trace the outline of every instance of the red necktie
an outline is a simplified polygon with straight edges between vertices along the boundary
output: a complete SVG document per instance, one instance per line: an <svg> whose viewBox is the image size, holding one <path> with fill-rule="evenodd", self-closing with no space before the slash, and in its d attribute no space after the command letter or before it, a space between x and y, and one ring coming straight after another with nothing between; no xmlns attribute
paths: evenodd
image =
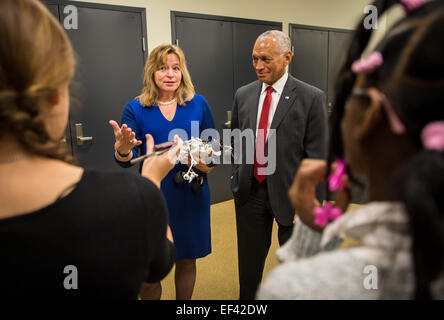
<svg viewBox="0 0 444 320"><path fill-rule="evenodd" d="M263 168L261 171L265 170L265 153L264 155L266 140L269 115L270 108L272 97L272 93L274 90L272 86L268 86L266 90L267 92L266 96L264 100L260 118L257 135L256 142L256 147L254 169L254 175L257 181L260 183L266 178L266 174L259 174L258 171L259 168Z"/></svg>

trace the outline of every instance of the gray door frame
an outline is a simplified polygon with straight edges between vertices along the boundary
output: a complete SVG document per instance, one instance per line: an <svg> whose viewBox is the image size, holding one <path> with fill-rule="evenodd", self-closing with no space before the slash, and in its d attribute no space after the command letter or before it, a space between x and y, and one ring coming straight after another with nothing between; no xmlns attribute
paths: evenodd
<svg viewBox="0 0 444 320"><path fill-rule="evenodd" d="M327 27L315 26L311 25L307 25L299 24L289 23L289 33L293 27L305 29L323 31L328 31L341 32L350 33L354 32L354 30L348 29L335 28Z"/></svg>
<svg viewBox="0 0 444 320"><path fill-rule="evenodd" d="M176 44L176 37L175 39L176 32L176 17L181 17L198 19L213 20L231 22L247 23L269 25L276 26L278 30L282 30L282 22L259 20L239 18L223 16L203 14L196 13L192 13L177 11L171 11L171 28L172 42L170 43Z"/></svg>

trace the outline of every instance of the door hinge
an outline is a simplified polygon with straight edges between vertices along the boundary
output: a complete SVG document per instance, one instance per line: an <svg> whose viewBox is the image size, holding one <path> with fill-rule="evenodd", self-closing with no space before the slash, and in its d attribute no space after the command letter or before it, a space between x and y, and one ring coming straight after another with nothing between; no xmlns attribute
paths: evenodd
<svg viewBox="0 0 444 320"><path fill-rule="evenodd" d="M145 39L146 38L142 37L142 48L145 53L146 50L146 46Z"/></svg>

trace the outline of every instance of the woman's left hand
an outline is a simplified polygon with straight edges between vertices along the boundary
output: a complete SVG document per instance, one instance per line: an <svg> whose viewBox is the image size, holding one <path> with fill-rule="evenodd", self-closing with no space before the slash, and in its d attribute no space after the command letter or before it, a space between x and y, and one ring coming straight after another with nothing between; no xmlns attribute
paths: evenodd
<svg viewBox="0 0 444 320"><path fill-rule="evenodd" d="M202 172L206 173L206 174L211 172L213 169L213 167L208 167L205 162L201 159L194 159L199 162L197 163L199 164L194 165L194 167Z"/></svg>
<svg viewBox="0 0 444 320"><path fill-rule="evenodd" d="M208 167L205 162L201 159L196 157L194 157L195 161L199 162L193 166L195 168L204 173L210 173L213 169L213 167ZM185 165L191 166L191 158L189 155L188 157L184 157L181 161L182 164L187 164Z"/></svg>

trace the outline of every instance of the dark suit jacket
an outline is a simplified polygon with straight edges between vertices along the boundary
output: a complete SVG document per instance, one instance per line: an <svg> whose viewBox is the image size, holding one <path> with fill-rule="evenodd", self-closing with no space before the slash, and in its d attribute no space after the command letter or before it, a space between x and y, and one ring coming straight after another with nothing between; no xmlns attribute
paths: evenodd
<svg viewBox="0 0 444 320"><path fill-rule="evenodd" d="M276 109L271 125L267 143L273 138L271 129L275 129L276 147L275 151L276 167L275 172L266 178L270 203L275 217L280 224L291 227L294 216L294 211L288 197L288 192L300 163L303 158L324 158L326 149L327 117L324 92L289 75ZM255 132L256 126L259 98L263 82L256 81L237 89L232 110L231 130L239 129L243 133L247 128ZM250 135L241 143L242 154L236 158L232 168L231 187L237 207L245 204L248 198L254 177L254 162L247 163L246 152L247 148L255 145L255 138ZM235 163L242 160L240 164Z"/></svg>

